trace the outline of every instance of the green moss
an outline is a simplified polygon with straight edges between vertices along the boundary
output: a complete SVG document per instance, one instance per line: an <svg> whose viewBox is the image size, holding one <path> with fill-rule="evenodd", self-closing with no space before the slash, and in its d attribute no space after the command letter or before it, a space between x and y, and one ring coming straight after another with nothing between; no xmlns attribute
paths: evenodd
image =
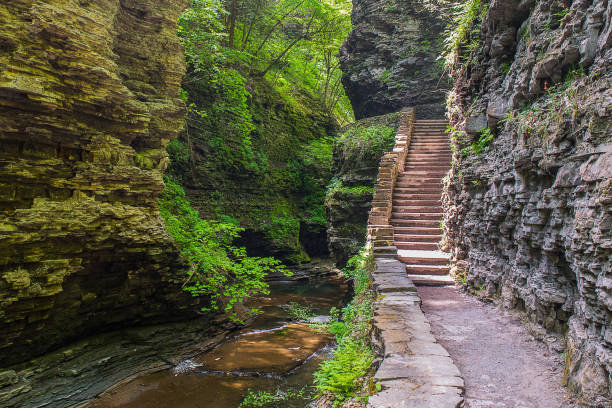
<svg viewBox="0 0 612 408"><path fill-rule="evenodd" d="M326 187L331 177L332 145L336 130L335 121L321 108L319 103L302 94L293 95L290 100L278 92L263 79L245 77L244 85L250 96L246 99L249 121L252 125L246 137L220 118L211 108L221 97L218 90L191 74L186 78L184 95L192 106L186 130L177 141L170 143L168 150L171 160L169 172L187 188L189 198L200 213L209 218L219 220L222 216L231 217L251 231L261 232L272 247L288 262L308 259L299 240L301 231L319 233L327 228L324 204ZM194 112L208 112L204 117Z"/></svg>

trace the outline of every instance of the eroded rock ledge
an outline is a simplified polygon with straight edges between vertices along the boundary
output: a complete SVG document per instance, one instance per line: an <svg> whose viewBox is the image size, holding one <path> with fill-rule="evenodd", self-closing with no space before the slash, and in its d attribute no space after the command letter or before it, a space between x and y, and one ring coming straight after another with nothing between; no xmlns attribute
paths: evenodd
<svg viewBox="0 0 612 408"><path fill-rule="evenodd" d="M445 110L445 95L450 86L448 79L444 73L442 61L438 59L443 47L442 35L447 25L441 14L434 11L426 5L429 2L413 0L354 0L352 16L353 29L340 50L340 62L343 73L343 84L350 99L357 119L399 111L405 107L416 107L417 118L442 118Z"/></svg>
<svg viewBox="0 0 612 408"><path fill-rule="evenodd" d="M593 406L608 406L605 400L612 392L612 153L611 136L612 92L610 88L612 56L612 1L493 0L483 21L479 44L472 63L456 71L451 122L458 129L455 159L446 188L445 211L446 238L454 256L456 273L466 276L468 285L482 296L495 300L507 307L522 310L529 319L535 332L556 350L565 350L567 360L566 377L569 387L593 399ZM478 132L489 127L495 135L490 145L478 153L472 147L481 137Z"/></svg>
<svg viewBox="0 0 612 408"><path fill-rule="evenodd" d="M78 337L115 328L176 318L188 304L177 283L183 273L177 252L163 226L155 201L163 186L161 173L168 163L165 147L182 126L183 109L177 93L184 70L184 57L175 33L177 17L188 1L182 0L117 0L71 1L14 0L0 4L0 167L0 360L3 366L23 361Z"/></svg>

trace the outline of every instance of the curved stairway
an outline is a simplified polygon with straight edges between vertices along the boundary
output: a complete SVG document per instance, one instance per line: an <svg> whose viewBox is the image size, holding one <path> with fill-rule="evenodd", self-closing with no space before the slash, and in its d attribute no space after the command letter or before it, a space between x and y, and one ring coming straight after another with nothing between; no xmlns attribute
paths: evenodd
<svg viewBox="0 0 612 408"><path fill-rule="evenodd" d="M399 261L405 262L407 273L416 285L435 285L454 284L449 275L449 254L440 251L437 246L443 236L440 226L442 215L441 199L442 189L442 179L450 168L451 154L448 137L445 132L447 123L445 120L416 120L406 159L404 171L399 174L393 193L391 225L394 229L394 239Z"/></svg>

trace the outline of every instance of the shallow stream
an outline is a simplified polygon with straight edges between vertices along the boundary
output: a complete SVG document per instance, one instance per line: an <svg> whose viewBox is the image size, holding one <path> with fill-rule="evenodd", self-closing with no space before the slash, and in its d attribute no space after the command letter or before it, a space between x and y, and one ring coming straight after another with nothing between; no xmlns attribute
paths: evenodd
<svg viewBox="0 0 612 408"><path fill-rule="evenodd" d="M336 278L325 278L308 282L271 282L271 293L268 297L257 299L254 305L263 311L253 322L213 349L182 362L172 369L141 376L115 387L87 406L87 408L236 408L251 389L272 391L279 389L296 391L311 384L318 364L328 356L332 339L328 334L301 324L291 323L287 308L289 302L296 302L310 307L315 314L327 315L331 307L340 307L347 302L348 286L344 281ZM308 402L295 400L287 403L286 407L304 407Z"/></svg>

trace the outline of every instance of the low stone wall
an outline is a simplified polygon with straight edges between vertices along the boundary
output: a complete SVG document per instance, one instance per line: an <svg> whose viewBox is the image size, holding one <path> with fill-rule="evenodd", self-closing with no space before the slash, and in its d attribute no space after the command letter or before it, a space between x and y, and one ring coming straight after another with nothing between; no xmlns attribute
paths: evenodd
<svg viewBox="0 0 612 408"><path fill-rule="evenodd" d="M373 278L373 286L378 296L375 305L374 330L376 339L382 344L383 351L382 362L375 375L375 379L384 389L369 399L368 408L426 407L459 407L463 402L464 382L448 353L436 340L431 331L431 327L421 308L421 301L414 283L407 277L405 264L397 260L397 251L394 245L393 228L390 224L393 191L398 175L403 171L414 124L414 110L405 110L402 114L400 129L396 137L396 144L392 152L385 154L380 164L373 204L368 223L368 245L373 249L376 267Z"/></svg>
<svg viewBox="0 0 612 408"><path fill-rule="evenodd" d="M403 111L400 120L400 127L397 132L395 145L392 151L385 154L380 161L377 180L374 189L373 199L368 221L368 241L373 247L375 256L396 258L397 250L393 245L394 239L393 228L390 224L392 209L392 201L393 191L398 175L403 171L412 133L414 127L415 113L414 109L410 108Z"/></svg>

